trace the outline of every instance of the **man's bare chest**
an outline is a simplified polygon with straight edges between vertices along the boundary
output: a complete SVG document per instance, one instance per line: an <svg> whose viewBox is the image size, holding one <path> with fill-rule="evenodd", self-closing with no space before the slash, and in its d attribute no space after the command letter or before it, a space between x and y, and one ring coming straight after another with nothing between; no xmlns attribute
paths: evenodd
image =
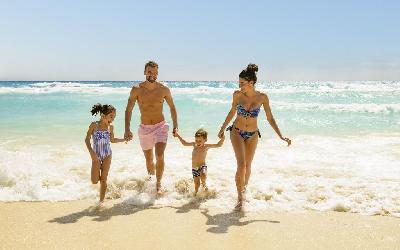
<svg viewBox="0 0 400 250"><path fill-rule="evenodd" d="M138 97L138 101L141 103L150 103L148 102L155 103L163 103L164 97L164 95L162 91L155 90L151 91L145 90L143 90L139 92Z"/></svg>

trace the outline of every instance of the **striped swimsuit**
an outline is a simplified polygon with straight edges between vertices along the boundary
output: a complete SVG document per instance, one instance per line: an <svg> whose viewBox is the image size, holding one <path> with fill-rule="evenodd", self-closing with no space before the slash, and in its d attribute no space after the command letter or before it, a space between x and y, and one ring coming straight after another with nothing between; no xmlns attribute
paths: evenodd
<svg viewBox="0 0 400 250"><path fill-rule="evenodd" d="M106 130L99 130L99 125L97 121L96 123L96 129L93 133L92 136L93 144L93 148L96 154L100 161L104 161L104 159L112 153L110 145L110 133L108 129Z"/></svg>

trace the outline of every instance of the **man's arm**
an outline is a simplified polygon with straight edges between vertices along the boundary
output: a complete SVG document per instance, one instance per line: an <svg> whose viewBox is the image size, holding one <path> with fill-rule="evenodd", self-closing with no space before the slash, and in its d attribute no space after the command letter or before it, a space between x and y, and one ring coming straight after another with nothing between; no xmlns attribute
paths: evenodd
<svg viewBox="0 0 400 250"><path fill-rule="evenodd" d="M135 87L132 87L128 100L125 112L125 131L124 138L127 140L131 140L133 136L132 137L132 133L130 130L130 125L132 113L132 111L137 100L137 94L138 88L134 86Z"/></svg>
<svg viewBox="0 0 400 250"><path fill-rule="evenodd" d="M178 128L177 118L177 114L176 110L172 97L171 93L169 88L166 88L166 92L165 99L170 108L171 117L173 122L173 133L175 136L175 132Z"/></svg>

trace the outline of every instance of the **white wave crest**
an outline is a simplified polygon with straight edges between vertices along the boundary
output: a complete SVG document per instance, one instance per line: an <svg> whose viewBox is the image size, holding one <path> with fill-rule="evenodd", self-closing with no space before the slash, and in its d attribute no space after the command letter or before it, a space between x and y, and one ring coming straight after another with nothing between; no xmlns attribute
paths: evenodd
<svg viewBox="0 0 400 250"><path fill-rule="evenodd" d="M129 87L114 87L110 84L100 83L89 83L67 82L40 82L34 83L28 86L18 87L0 87L0 94L15 93L34 94L55 93L59 92L80 93L129 93L130 89Z"/></svg>
<svg viewBox="0 0 400 250"><path fill-rule="evenodd" d="M275 110L276 109L288 110L319 111L317 110L324 111L331 111L340 113L343 112L369 113L380 114L378 113L387 114L400 113L400 104L384 104L362 103L336 104L316 103L300 103L278 102L271 102Z"/></svg>
<svg viewBox="0 0 400 250"><path fill-rule="evenodd" d="M400 197L400 170L397 165L400 160L398 140L399 134L380 134L364 136L346 137L300 136L293 138L293 145L287 148L278 140L260 140L253 163L251 179L246 194L245 210L258 211L266 209L283 210L307 210L352 212L367 214L400 215L398 204ZM28 143L23 140L19 143L11 140L0 145L0 201L39 200L48 200L52 201L84 199L96 199L98 195L98 186L90 184L90 159L83 145L59 144L47 145L32 141ZM109 178L108 199L121 200L137 205L150 204L165 206L180 206L192 201L193 182L191 176L191 149L182 147L176 140L169 141L163 184L168 191L161 199L155 199L155 182L145 182L146 171L144 158L137 142L132 144L113 144L113 160ZM227 142L219 149L210 150L207 160L208 167L208 184L211 192L200 191L201 207L233 208L236 197L235 177L236 162L231 145Z"/></svg>
<svg viewBox="0 0 400 250"><path fill-rule="evenodd" d="M204 104L227 104L231 102L227 100L218 99L208 98L194 98L193 100L199 103Z"/></svg>
<svg viewBox="0 0 400 250"><path fill-rule="evenodd" d="M329 93L346 92L369 93L380 92L389 93L400 95L400 82L261 82L256 85L258 90L268 93L294 94L299 93ZM118 84L118 82L92 82L88 83L70 82L62 82L56 81L54 82L42 82L32 83L16 87L9 87L6 85L0 87L0 93L38 93L61 92L86 92L91 93L95 92L118 93L125 92L130 89L131 84ZM170 87L174 94L219 94L217 93L229 94L233 93L238 84L234 82L165 82L164 84ZM132 84L138 84L136 82Z"/></svg>

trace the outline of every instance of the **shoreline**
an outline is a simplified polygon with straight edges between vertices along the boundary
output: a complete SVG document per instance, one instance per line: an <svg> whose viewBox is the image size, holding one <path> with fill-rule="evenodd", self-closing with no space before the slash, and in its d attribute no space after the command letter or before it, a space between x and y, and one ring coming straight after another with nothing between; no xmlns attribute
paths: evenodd
<svg viewBox="0 0 400 250"><path fill-rule="evenodd" d="M93 209L93 201L81 200L75 201L49 202L45 201L29 202L0 202L0 222L2 226L0 237L3 249L13 249L84 248L92 249L96 248L109 249L124 248L185 249L189 246L194 249L356 249L398 249L400 242L400 218L385 216L369 216L351 213L329 212L278 212L274 211L258 212L234 212L215 208L199 209L199 203L190 203L180 206L159 207L155 206L136 206L125 203L117 203L107 202L106 207L101 210Z"/></svg>

